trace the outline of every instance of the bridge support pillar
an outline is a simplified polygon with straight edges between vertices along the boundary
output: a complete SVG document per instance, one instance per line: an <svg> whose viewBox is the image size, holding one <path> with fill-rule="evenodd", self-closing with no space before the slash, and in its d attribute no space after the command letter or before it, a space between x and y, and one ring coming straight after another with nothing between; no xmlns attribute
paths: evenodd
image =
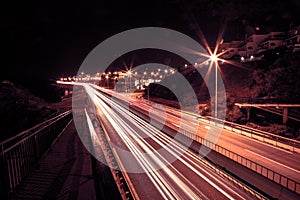
<svg viewBox="0 0 300 200"><path fill-rule="evenodd" d="M287 124L286 123L288 119L288 109L289 108L285 107L283 109L283 124Z"/></svg>

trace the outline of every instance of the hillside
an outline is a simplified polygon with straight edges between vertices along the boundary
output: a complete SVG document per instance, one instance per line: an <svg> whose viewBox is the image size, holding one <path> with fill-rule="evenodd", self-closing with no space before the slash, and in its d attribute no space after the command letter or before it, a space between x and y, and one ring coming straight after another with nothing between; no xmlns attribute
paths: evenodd
<svg viewBox="0 0 300 200"><path fill-rule="evenodd" d="M300 53L294 53L286 52L281 49L275 49L265 53L264 60L245 63L239 63L241 62L231 60L234 64L221 63L219 68L224 82L227 97L234 97L238 103L239 100L245 101L250 101L250 99L272 99L276 98L278 101L287 102L299 102L300 92ZM199 103L204 103L210 100L210 97L202 78L193 66L188 66L190 67L180 70L180 72L190 84L193 88L197 96ZM150 85L150 96L168 99L175 100L172 94L163 87L155 84ZM164 84L172 85L172 90L176 91L179 90L184 91L180 84L176 84L176 77L170 76L163 79L161 83ZM213 80L214 76L210 75L210 76ZM169 82L173 82L175 84L169 84Z"/></svg>
<svg viewBox="0 0 300 200"><path fill-rule="evenodd" d="M235 63L239 65L220 64L220 68L226 91L227 102L219 102L219 104L227 104L226 116L226 120L250 125L265 130L269 130L272 132L295 137L299 135L300 129L299 124L289 120L286 125L282 125L282 118L275 116L267 116L267 113L263 113L263 120L261 117L262 113L258 113L253 109L254 113L251 113L250 120L246 121L246 114L245 109L240 109L233 104L237 102L262 103L300 103L300 52L293 53L287 52L281 49L275 49L265 53L265 60L245 63ZM177 99L171 91L181 91L182 96L179 97L181 102L191 102L190 95L180 84L176 84L176 77L170 76L164 79L161 83L157 84L150 84L150 95L152 101L156 101L163 104L165 99L169 100L166 104L171 105L170 100L173 100L174 104L178 108ZM197 96L199 104L199 109L185 107L190 111L196 112L202 115L211 115L211 105L214 101L211 102L210 97L202 78L196 71L194 67L191 66L180 71L193 88ZM163 87L158 84L170 83L169 82L173 83L171 88ZM295 117L300 118L300 116Z"/></svg>
<svg viewBox="0 0 300 200"><path fill-rule="evenodd" d="M0 141L11 136L29 128L51 116L56 113L56 109L55 109L42 99L35 96L27 89L19 85L12 83L8 81L2 81L0 84Z"/></svg>

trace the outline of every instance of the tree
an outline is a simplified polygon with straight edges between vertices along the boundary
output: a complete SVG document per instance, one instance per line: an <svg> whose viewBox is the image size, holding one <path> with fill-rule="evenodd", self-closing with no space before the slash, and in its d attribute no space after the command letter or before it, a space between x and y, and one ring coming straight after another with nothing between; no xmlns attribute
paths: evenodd
<svg viewBox="0 0 300 200"><path fill-rule="evenodd" d="M279 58L273 63L266 64L268 66L261 66L253 71L252 76L252 80L249 86L252 93L252 97L257 98L257 97L274 98L278 98L284 101L290 101L294 97L299 96L300 92L299 88L300 86L299 76L300 78L300 58L299 54L290 55L286 54Z"/></svg>
<svg viewBox="0 0 300 200"><path fill-rule="evenodd" d="M232 122L242 122L246 121L246 119L245 114L241 111L239 107L235 106L235 98L231 96L227 97L227 105L226 120Z"/></svg>

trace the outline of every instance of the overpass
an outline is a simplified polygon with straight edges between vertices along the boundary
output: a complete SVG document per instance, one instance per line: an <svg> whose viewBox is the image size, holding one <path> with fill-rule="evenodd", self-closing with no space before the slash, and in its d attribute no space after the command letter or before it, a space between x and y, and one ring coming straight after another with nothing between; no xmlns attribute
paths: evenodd
<svg viewBox="0 0 300 200"><path fill-rule="evenodd" d="M266 110L267 111L278 115L282 115L282 120L285 125L288 119L289 118L295 120L295 121L300 122L300 119L295 117L289 116L288 115L288 108L295 108L300 107L300 104L289 104L271 103L264 103L266 104L258 103L235 103L235 105L241 108L244 107L248 108L249 107L254 107ZM282 113L275 110L265 109L266 108L274 108L278 109L282 108L283 110L283 112ZM248 117L250 114L250 110L248 110Z"/></svg>

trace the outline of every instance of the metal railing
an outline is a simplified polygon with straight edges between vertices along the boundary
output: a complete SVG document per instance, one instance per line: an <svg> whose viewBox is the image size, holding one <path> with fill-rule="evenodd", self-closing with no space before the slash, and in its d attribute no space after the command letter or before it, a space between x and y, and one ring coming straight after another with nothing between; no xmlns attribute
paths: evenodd
<svg viewBox="0 0 300 200"><path fill-rule="evenodd" d="M203 122L209 124L229 130L233 132L264 142L293 152L297 152L300 153L300 141L299 141L278 135L268 132L260 130L243 125L216 118L209 116L202 116L198 114L185 111L171 107L174 109L178 111L178 112L182 112L189 115L194 117Z"/></svg>
<svg viewBox="0 0 300 200"><path fill-rule="evenodd" d="M101 160L97 152L102 152L105 160L110 168L111 173L115 181L119 191L122 199L133 200L140 200L132 184L128 175L125 171L121 161L117 153L111 146L107 139L108 137L108 131L105 126L104 119L98 119L96 115L93 114L93 112L89 113L89 111L85 111L85 119L87 124L90 123L88 127L90 134L91 132L90 140L91 144L90 147L93 154L97 159L97 160Z"/></svg>
<svg viewBox="0 0 300 200"><path fill-rule="evenodd" d="M191 133L187 131L181 131L180 133L184 135L217 152L232 160L265 177L298 194L300 194L300 183L294 180L272 170L266 167L238 154L212 142L197 135L193 133Z"/></svg>
<svg viewBox="0 0 300 200"><path fill-rule="evenodd" d="M0 143L0 149L1 147L0 156L0 199L9 199L16 190L18 186L21 182L32 170L34 166L37 162L51 146L56 140L60 135L62 131L70 121L72 118L72 111L67 111L57 116L52 118L14 136Z"/></svg>
<svg viewBox="0 0 300 200"><path fill-rule="evenodd" d="M300 141L295 140L278 135L269 132L263 131L249 127L224 120L222 120L210 117L205 118L203 117L199 117L200 120L205 122L209 124L212 124L218 127L220 127L245 136L264 142L290 151L292 152L296 152L300 153Z"/></svg>

